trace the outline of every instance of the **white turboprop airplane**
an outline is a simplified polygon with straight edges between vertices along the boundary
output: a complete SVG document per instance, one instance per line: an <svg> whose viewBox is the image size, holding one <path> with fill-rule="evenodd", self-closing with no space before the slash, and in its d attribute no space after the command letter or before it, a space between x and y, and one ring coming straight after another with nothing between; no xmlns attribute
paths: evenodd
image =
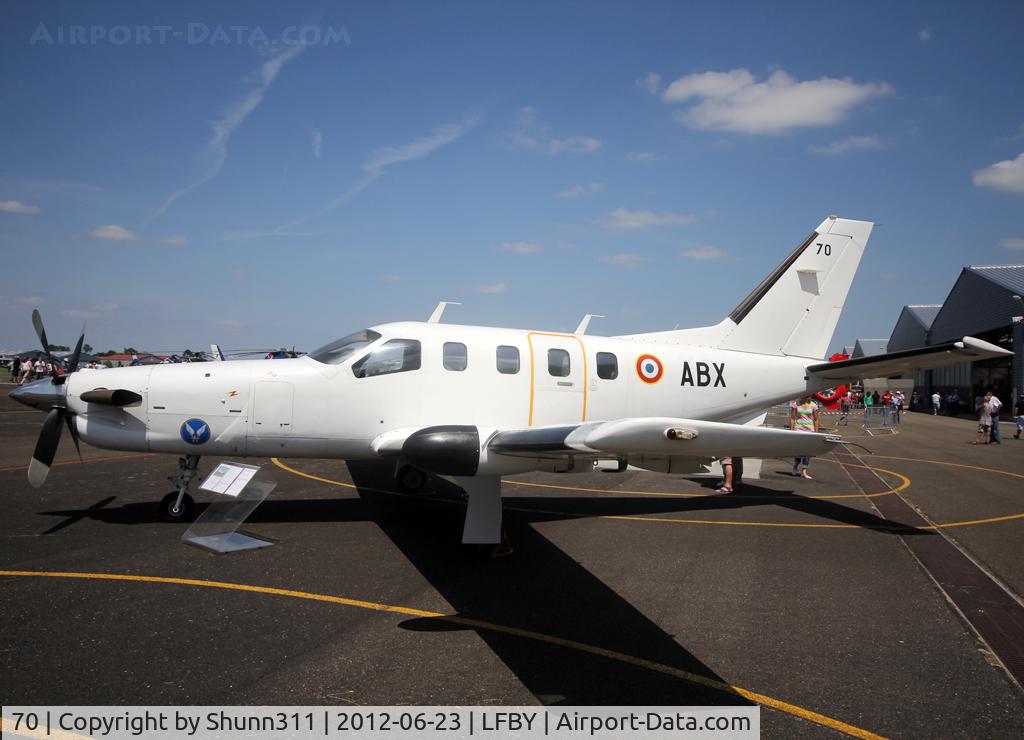
<svg viewBox="0 0 1024 740"><path fill-rule="evenodd" d="M501 539L500 477L535 470L566 472L593 470L597 461L667 473L691 473L722 456L782 457L824 454L841 440L838 436L759 427L767 407L849 380L889 375L1007 354L1006 349L969 337L950 344L832 363L823 360L874 224L829 216L719 324L709 327L613 337L587 335L587 316L574 334L442 324L443 302L427 322L390 323L359 331L296 359L143 366L74 372L19 387L10 396L48 413L27 474L35 488L45 482L65 422L77 446L79 438L99 448L181 455L177 488L160 503L166 518L190 518L194 503L186 491L202 455L395 460L397 484L409 491L427 482L423 471L451 478L469 494L463 543L498 543ZM32 317L44 349L48 343L37 311ZM70 364L73 372L82 343L81 338Z"/></svg>

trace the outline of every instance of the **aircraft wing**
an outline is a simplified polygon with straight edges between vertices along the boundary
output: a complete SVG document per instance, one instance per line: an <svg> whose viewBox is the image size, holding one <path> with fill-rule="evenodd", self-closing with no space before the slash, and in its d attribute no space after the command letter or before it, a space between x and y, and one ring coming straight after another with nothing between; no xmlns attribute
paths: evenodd
<svg viewBox="0 0 1024 740"><path fill-rule="evenodd" d="M968 336L957 342L834 362L819 363L807 367L808 380L829 381L824 385L830 385L838 381L849 381L873 377L883 377L946 366L959 362L965 362L1010 355L1011 352L988 342Z"/></svg>
<svg viewBox="0 0 1024 740"><path fill-rule="evenodd" d="M382 434L370 446L380 457L402 457L421 469L443 475L474 476L489 471L505 472L521 466L506 464L514 459L530 459L538 461L569 460L629 459L644 456L654 458L787 457L814 456L827 453L843 440L837 435L813 433L671 417L647 417L514 429L484 430L470 425L443 425L411 429L398 429Z"/></svg>
<svg viewBox="0 0 1024 740"><path fill-rule="evenodd" d="M603 422L587 422L578 425L499 431L486 442L488 452L504 455L547 458L581 454L594 457L612 457L634 455L656 455L706 457L738 456L755 457L784 457L822 454L831 450L842 439L837 435L796 432L789 430L669 417L625 418Z"/></svg>

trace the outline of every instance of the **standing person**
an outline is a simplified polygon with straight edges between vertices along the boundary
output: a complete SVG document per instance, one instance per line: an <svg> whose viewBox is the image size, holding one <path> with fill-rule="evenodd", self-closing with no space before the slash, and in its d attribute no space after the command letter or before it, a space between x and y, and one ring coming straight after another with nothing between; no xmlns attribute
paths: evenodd
<svg viewBox="0 0 1024 740"><path fill-rule="evenodd" d="M900 423L900 416L902 411L905 398L901 391L897 391L893 396L893 406L895 423Z"/></svg>
<svg viewBox="0 0 1024 740"><path fill-rule="evenodd" d="M985 397L989 407L991 430L991 442L995 444L1001 444L1001 438L999 426L999 414L1003 404L990 390Z"/></svg>
<svg viewBox="0 0 1024 740"><path fill-rule="evenodd" d="M957 390L955 388L947 397L947 407L950 416L955 417L959 415L960 398Z"/></svg>
<svg viewBox="0 0 1024 740"><path fill-rule="evenodd" d="M989 444L989 437L991 425L990 408L986 398L982 397L981 403L979 404L977 412L978 418L978 425L976 437L973 444Z"/></svg>
<svg viewBox="0 0 1024 740"><path fill-rule="evenodd" d="M21 366L21 360L19 356L15 356L12 361L10 375L11 373L11 381L16 384L18 383Z"/></svg>
<svg viewBox="0 0 1024 740"><path fill-rule="evenodd" d="M840 415L836 425L848 425L848 416L850 409L851 394L849 390L840 398Z"/></svg>
<svg viewBox="0 0 1024 740"><path fill-rule="evenodd" d="M933 415L938 415L941 404L941 394L937 390L932 394L931 398L933 413Z"/></svg>
<svg viewBox="0 0 1024 740"><path fill-rule="evenodd" d="M20 379L17 381L20 386L31 380L31 376L33 371L33 362L31 358L27 358L22 364L20 370Z"/></svg>
<svg viewBox="0 0 1024 740"><path fill-rule="evenodd" d="M743 459L739 457L724 457L721 461L724 477L723 485L716 490L720 493L731 493L742 486L743 463Z"/></svg>
<svg viewBox="0 0 1024 740"><path fill-rule="evenodd" d="M819 410L817 405L810 396L807 396L791 407L790 426L792 430L804 432L819 432ZM793 476L802 476L810 481L811 477L808 472L810 461L810 456L794 458Z"/></svg>

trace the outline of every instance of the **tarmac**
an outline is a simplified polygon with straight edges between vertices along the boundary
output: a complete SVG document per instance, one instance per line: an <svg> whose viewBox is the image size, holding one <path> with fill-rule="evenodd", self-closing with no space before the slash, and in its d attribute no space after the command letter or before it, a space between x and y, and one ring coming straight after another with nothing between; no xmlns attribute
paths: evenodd
<svg viewBox="0 0 1024 740"><path fill-rule="evenodd" d="M24 474L44 415L15 405L0 384L0 673L3 704L362 704L761 705L764 737L1024 737L1024 695L1018 682L1024 653L1024 444L1003 424L1003 445L974 446L971 421L906 413L900 435L865 437L855 425L838 429L860 446L812 462L813 481L793 478L786 461L765 461L763 477L732 494L716 494L710 481L640 472L521 476L505 482L505 524L515 552L499 559L459 544L464 505L452 484L435 479L427 496L399 495L387 467L304 460L253 460L279 485L242 528L276 543L265 549L216 556L180 542L188 524L160 522L156 504L169 490L177 462L170 456L114 453L83 446L81 464L66 434L46 487L30 489ZM204 476L220 460L202 460ZM193 487L200 510L207 499Z"/></svg>

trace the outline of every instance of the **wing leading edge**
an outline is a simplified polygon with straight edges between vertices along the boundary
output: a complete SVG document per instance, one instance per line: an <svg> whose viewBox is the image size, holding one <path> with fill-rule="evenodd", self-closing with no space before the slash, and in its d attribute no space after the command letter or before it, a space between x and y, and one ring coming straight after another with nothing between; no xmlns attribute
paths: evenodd
<svg viewBox="0 0 1024 740"><path fill-rule="evenodd" d="M604 422L592 422L571 426L546 427L499 431L487 442L488 452L509 456L546 458L576 455L599 457L641 455L662 455L706 458L728 456L766 457L813 456L828 452L842 440L839 436L680 418L651 417L647 418L630 418Z"/></svg>

